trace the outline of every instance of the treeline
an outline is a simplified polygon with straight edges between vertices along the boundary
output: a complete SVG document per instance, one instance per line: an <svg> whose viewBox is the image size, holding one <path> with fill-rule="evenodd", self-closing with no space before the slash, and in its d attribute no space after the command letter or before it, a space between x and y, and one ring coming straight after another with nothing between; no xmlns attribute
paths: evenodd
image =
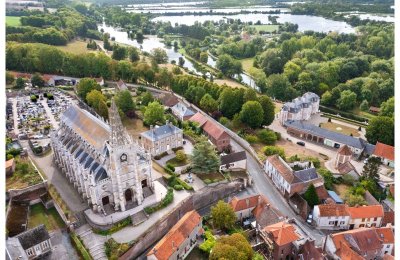
<svg viewBox="0 0 400 260"><path fill-rule="evenodd" d="M249 41L246 41L242 40L239 36L239 41L232 42L225 44L220 45L217 51L218 56L219 55L224 54L228 54L234 57L239 59L244 58L254 57L258 52L262 51L264 46L265 46L265 41L262 37L257 37Z"/></svg>
<svg viewBox="0 0 400 260"><path fill-rule="evenodd" d="M21 16L21 22L22 26L17 27L9 26L6 27L6 41L29 42L35 42L53 45L64 45L66 44L77 36L100 39L100 34L97 30L96 21L90 18L88 9L83 13L78 12L76 9L70 8L61 8L55 13L31 13L27 16Z"/></svg>

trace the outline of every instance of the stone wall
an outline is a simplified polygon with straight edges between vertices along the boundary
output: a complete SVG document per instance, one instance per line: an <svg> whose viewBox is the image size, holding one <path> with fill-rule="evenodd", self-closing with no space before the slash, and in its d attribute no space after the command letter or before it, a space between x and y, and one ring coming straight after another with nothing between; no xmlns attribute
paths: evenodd
<svg viewBox="0 0 400 260"><path fill-rule="evenodd" d="M123 255L119 258L120 260L137 259L153 245L163 237L179 220L184 214L194 209L199 210L217 202L219 200L225 198L241 189L241 182L232 182L228 184L221 184L214 187L205 187L184 200L167 215L162 218L150 229L140 237L138 238L136 243Z"/></svg>
<svg viewBox="0 0 400 260"><path fill-rule="evenodd" d="M47 180L44 181L44 182L34 185L28 187L23 189L11 189L7 192L9 192L10 200L15 197L24 193L31 192L38 190L42 188L46 188L47 190Z"/></svg>

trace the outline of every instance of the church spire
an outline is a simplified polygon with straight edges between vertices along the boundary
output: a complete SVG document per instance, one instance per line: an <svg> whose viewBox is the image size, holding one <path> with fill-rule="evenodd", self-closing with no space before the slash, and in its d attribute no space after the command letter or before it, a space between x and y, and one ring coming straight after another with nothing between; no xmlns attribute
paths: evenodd
<svg viewBox="0 0 400 260"><path fill-rule="evenodd" d="M111 142L112 146L118 146L127 144L132 142L131 141L130 136L128 135L123 126L119 115L118 109L115 103L114 99L112 99L111 107L109 117L111 129Z"/></svg>

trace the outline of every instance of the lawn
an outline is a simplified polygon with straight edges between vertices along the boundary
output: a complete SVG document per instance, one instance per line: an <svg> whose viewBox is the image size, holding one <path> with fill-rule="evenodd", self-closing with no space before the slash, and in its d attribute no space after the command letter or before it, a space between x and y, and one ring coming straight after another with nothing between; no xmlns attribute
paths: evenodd
<svg viewBox="0 0 400 260"><path fill-rule="evenodd" d="M255 25L249 26L256 29L258 33L259 32L261 31L271 33L275 31L277 32L279 28L279 25L276 25L269 24L265 25Z"/></svg>
<svg viewBox="0 0 400 260"><path fill-rule="evenodd" d="M375 117L376 117L376 115L371 113L367 111L361 111L359 107L356 107L353 111L352 109L352 113L355 113L353 114L358 115L366 118L371 119Z"/></svg>
<svg viewBox="0 0 400 260"><path fill-rule="evenodd" d="M275 106L275 112L274 110L275 114L279 113L283 105L282 103L274 102Z"/></svg>
<svg viewBox="0 0 400 260"><path fill-rule="evenodd" d="M65 227L65 225L63 221L54 207L47 210L46 209L41 202L30 207L30 212L28 222L28 229L33 228L41 224L43 224L47 227L45 228L50 231L60 229Z"/></svg>
<svg viewBox="0 0 400 260"><path fill-rule="evenodd" d="M75 40L70 42L67 45L63 46L55 46L59 49L63 51L72 53L77 54L83 54L92 52L96 52L87 48L87 42L80 40Z"/></svg>
<svg viewBox="0 0 400 260"><path fill-rule="evenodd" d="M122 121L122 122L125 127L127 131L132 137L137 138L138 138L141 133L146 131L150 129L144 125L142 120L138 118L124 118Z"/></svg>
<svg viewBox="0 0 400 260"><path fill-rule="evenodd" d="M214 172L216 173L202 174L197 174L195 175L201 179L201 180L207 184L217 182L222 181L226 178L219 172Z"/></svg>
<svg viewBox="0 0 400 260"><path fill-rule="evenodd" d="M241 60L242 64L242 67L245 72L250 73L250 69L254 68L253 66L254 58L246 58L248 59L243 59Z"/></svg>
<svg viewBox="0 0 400 260"><path fill-rule="evenodd" d="M247 87L246 87L240 83L234 80L230 79L214 79L214 83L219 84L217 85L221 85L225 84L230 87L235 88L246 88L247 90Z"/></svg>
<svg viewBox="0 0 400 260"><path fill-rule="evenodd" d="M21 26L20 17L12 16L6 16L6 25L11 26Z"/></svg>
<svg viewBox="0 0 400 260"><path fill-rule="evenodd" d="M360 135L357 129L347 126L344 125L331 122L326 122L328 123L321 123L321 128L327 129L332 131L346 135L350 135L351 134L355 137L359 137Z"/></svg>
<svg viewBox="0 0 400 260"><path fill-rule="evenodd" d="M34 167L28 159L22 159L18 158L16 162L16 167L15 171L11 177L7 177L6 180L6 190L13 189L22 189L32 185L34 185L42 182L42 178L40 176L36 171Z"/></svg>
<svg viewBox="0 0 400 260"><path fill-rule="evenodd" d="M177 160L176 156L175 158L173 158L167 161L167 162L165 163L170 164L175 167L178 167L186 165L189 163L188 160L181 161Z"/></svg>

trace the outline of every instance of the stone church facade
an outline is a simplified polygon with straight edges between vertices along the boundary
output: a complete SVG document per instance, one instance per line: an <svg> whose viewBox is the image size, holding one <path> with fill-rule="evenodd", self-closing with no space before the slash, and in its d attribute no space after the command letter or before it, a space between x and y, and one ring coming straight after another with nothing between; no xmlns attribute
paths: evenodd
<svg viewBox="0 0 400 260"><path fill-rule="evenodd" d="M110 211L124 211L136 205L141 205L147 194L152 193L153 187L151 158L128 134L122 125L115 102L113 100L109 115L109 124L75 105L70 106L61 117L59 129L53 132L51 136L55 162L81 195L95 212L104 213Z"/></svg>

